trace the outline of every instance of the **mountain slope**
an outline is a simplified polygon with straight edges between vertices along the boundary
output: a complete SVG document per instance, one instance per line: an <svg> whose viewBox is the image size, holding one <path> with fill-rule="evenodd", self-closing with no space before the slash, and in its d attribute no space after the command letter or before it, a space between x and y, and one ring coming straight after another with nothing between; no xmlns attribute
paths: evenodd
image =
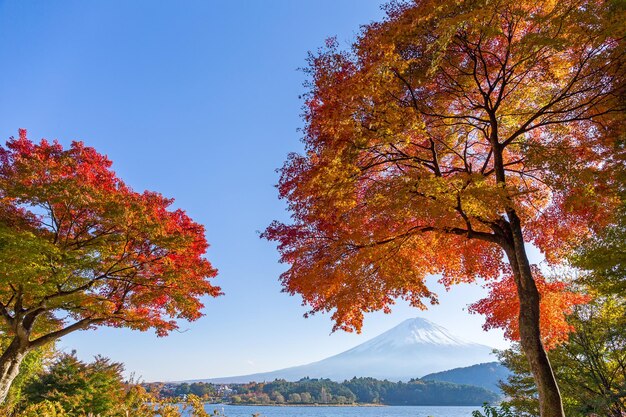
<svg viewBox="0 0 626 417"><path fill-rule="evenodd" d="M506 381L508 377L511 373L509 369L497 362L484 363L468 367L452 369L446 371L429 374L421 378L423 380L437 381L471 385L482 387L497 393L501 392L497 382L502 381Z"/></svg>
<svg viewBox="0 0 626 417"><path fill-rule="evenodd" d="M355 377L372 377L378 379L387 379L391 381L405 381L435 372L486 362L493 362L492 348L463 340L453 335L446 329L425 319L416 318L407 320L386 332L354 348L323 360L305 365L257 374L210 379L202 381L221 383L229 383L258 381L272 381L276 379L284 379L288 381L296 381L304 377L319 378L327 378L337 381L341 381Z"/></svg>

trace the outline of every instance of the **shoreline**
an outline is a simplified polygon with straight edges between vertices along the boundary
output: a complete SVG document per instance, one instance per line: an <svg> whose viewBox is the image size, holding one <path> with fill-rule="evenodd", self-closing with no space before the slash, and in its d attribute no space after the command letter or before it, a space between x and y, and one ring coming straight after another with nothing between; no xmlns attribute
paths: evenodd
<svg viewBox="0 0 626 417"><path fill-rule="evenodd" d="M254 407L258 406L291 407L389 407L389 405L381 404L369 403L341 404L327 404L317 403L295 404L271 404L249 403L225 403L220 405L237 406L249 406Z"/></svg>
<svg viewBox="0 0 626 417"><path fill-rule="evenodd" d="M205 405L226 406L233 406L240 407L238 406L257 407L390 407L392 408L397 406L402 407L477 407L479 408L483 405L443 405L431 404L409 405L402 404L394 405L387 404L367 403L359 404L361 403L349 404L322 404L318 403L300 404L268 404L246 403L241 403L237 404L231 403L205 403Z"/></svg>

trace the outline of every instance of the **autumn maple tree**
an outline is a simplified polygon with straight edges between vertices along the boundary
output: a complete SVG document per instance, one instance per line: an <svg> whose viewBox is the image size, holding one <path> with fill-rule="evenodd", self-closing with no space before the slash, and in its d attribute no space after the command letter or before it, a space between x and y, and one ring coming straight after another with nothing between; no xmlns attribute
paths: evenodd
<svg viewBox="0 0 626 417"><path fill-rule="evenodd" d="M32 143L21 129L19 138L10 140L0 150L0 331L10 342L0 357L0 402L4 399L25 355L30 351L72 332L102 325L143 330L153 328L160 337L177 328L177 319L195 320L201 316L201 296L219 296L220 289L208 282L217 272L204 257L208 246L202 226L194 222L182 210L170 208L173 201L153 192L137 193L116 177L107 158L79 142L75 142L66 150L57 142Z"/></svg>
<svg viewBox="0 0 626 417"><path fill-rule="evenodd" d="M539 285L551 290L557 307L568 300L557 301L558 288L538 279L528 259L525 244L532 243L544 253L548 262L559 263L572 247L607 224L617 201L611 167L614 133L624 131L624 38L626 17L623 2L582 0L542 1L512 0L420 0L389 3L385 20L365 25L350 50L339 49L337 42L329 39L327 47L310 56L308 93L305 107L304 154L291 154L282 169L279 190L292 212L292 223L273 222L263 236L277 242L282 261L290 265L281 277L286 292L299 293L312 312L333 311L336 328L359 329L365 312L388 308L399 297L422 309L437 298L425 284L427 274L441 274L444 285L473 281L479 277L497 282L497 289L516 299L516 330L538 387L542 417L563 417L559 391L542 341ZM489 318L499 318L496 304L484 306Z"/></svg>

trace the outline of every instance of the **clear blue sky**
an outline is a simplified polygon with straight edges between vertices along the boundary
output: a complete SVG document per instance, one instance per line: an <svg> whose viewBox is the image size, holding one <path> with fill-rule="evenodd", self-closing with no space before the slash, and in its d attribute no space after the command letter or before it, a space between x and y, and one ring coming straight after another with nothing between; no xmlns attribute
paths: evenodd
<svg viewBox="0 0 626 417"><path fill-rule="evenodd" d="M58 345L65 350L76 349L83 359L100 353L125 363L128 371L149 380L175 380L212 377L265 371L310 362L350 348L417 314L441 324L462 337L498 347L506 346L499 332L482 333L482 317L468 315L463 309L484 294L477 285L458 286L447 293L439 288L441 304L424 313L400 303L390 315L372 314L367 317L362 335L330 332L332 324L325 314L304 320L299 298L281 294L277 278L283 269L273 245L257 237L272 219L287 219L284 204L277 199L275 172L289 152L301 149L297 128L302 126L300 115L303 74L296 69L305 65L306 52L322 45L326 37L336 35L341 44L348 45L363 24L381 17L380 0L323 0L89 1L13 1L0 2L0 139L17 134L18 128L28 128L30 139L50 138L66 144L78 138L110 157L119 176L137 190L150 189L176 199L176 204L206 226L210 249L209 258L220 271L217 281L227 295L207 301L206 316L194 323L181 325L183 332L159 339L153 334L102 328L65 337Z"/></svg>

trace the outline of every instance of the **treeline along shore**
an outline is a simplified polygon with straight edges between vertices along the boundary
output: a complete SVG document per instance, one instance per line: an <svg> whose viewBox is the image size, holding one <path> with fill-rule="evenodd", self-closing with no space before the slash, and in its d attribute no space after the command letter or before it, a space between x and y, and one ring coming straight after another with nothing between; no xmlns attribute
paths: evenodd
<svg viewBox="0 0 626 417"><path fill-rule="evenodd" d="M157 393L162 398L181 398L191 394L206 398L211 398L232 404L279 405L447 405L480 405L486 402L494 403L500 399L498 394L481 387L444 382L415 379L405 382L394 382L369 378L354 378L340 383L326 379L304 378L295 382L276 380L272 382L253 382L245 384L232 384L226 385L201 382L170 384L158 383L144 384L149 391Z"/></svg>

